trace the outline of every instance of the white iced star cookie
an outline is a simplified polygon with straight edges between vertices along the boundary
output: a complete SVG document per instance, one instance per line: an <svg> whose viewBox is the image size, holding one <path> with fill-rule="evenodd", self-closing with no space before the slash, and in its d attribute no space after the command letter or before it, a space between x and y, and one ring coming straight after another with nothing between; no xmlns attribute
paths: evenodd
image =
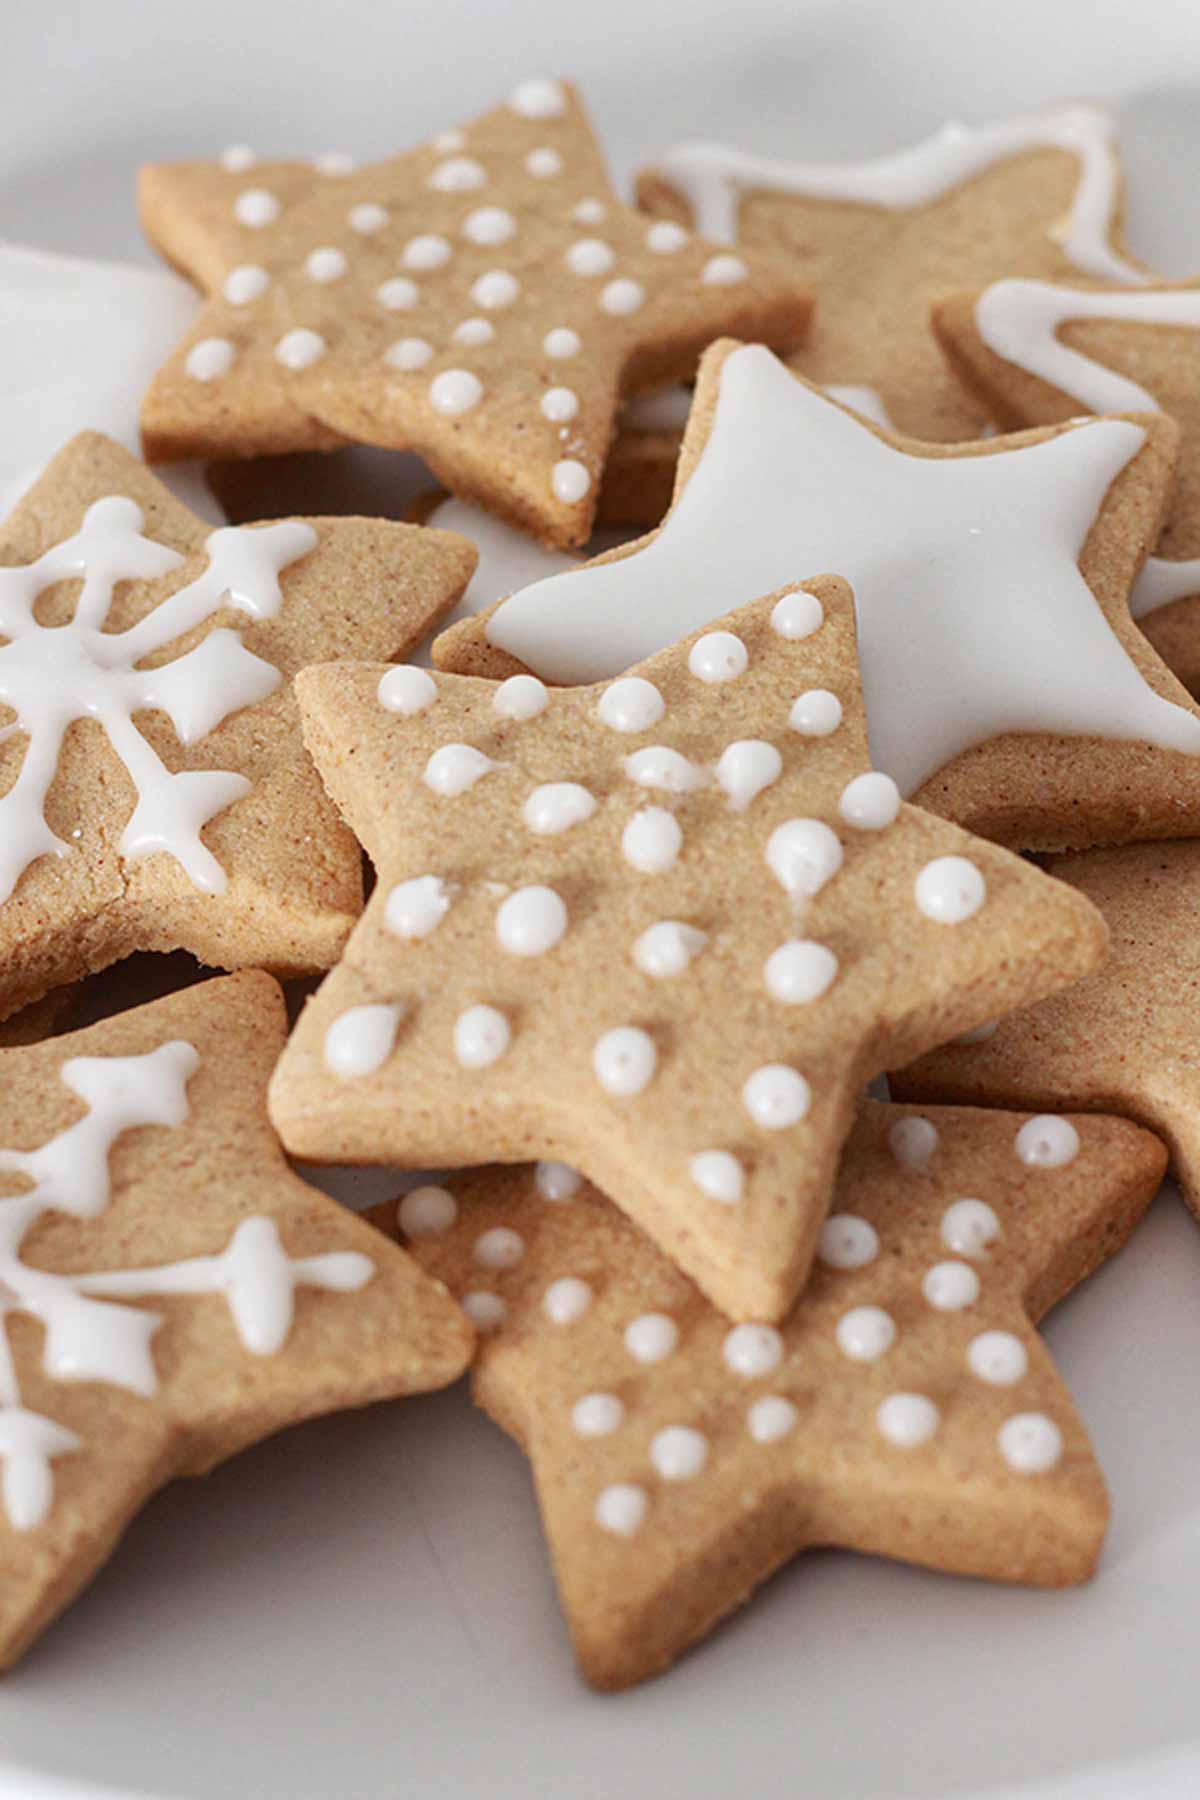
<svg viewBox="0 0 1200 1800"><path fill-rule="evenodd" d="M855 590L860 658L873 759L914 801L998 840L1028 848L1186 834L1200 827L1200 713L1129 619L1128 594L1146 550L1158 535L1175 458L1176 427L1157 417L1109 419L965 446L922 445L889 433L810 387L762 347L722 343L705 355L671 511L658 531L581 569L536 584L438 639L434 655L442 666L495 675L525 666L548 680L573 684L613 674L753 594L807 571L836 570Z"/></svg>

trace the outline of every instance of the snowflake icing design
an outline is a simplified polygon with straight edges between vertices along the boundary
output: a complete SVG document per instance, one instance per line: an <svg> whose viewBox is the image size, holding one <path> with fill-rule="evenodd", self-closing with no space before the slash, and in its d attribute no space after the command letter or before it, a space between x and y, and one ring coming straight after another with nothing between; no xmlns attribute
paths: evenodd
<svg viewBox="0 0 1200 1800"><path fill-rule="evenodd" d="M371 1258L354 1251L292 1258L284 1251L274 1219L259 1215L240 1221L222 1253L149 1268L61 1274L31 1267L20 1258L21 1243L45 1212L58 1211L86 1221L102 1216L110 1200L109 1152L118 1135L139 1125L180 1126L188 1116L187 1084L201 1059L192 1044L176 1039L146 1055L72 1058L61 1067L61 1080L88 1108L81 1118L32 1153L0 1149L0 1170L26 1176L32 1186L0 1202L0 1503L16 1530L27 1531L45 1522L53 1501L52 1459L82 1449L78 1435L51 1418L23 1407L14 1359L4 1328L5 1315L25 1312L44 1327L43 1369L57 1382L102 1381L149 1399L159 1386L151 1346L164 1315L114 1302L168 1294L223 1294L243 1346L255 1355L279 1351L291 1330L296 1286L306 1285L344 1293L361 1289L374 1273Z"/></svg>
<svg viewBox="0 0 1200 1800"><path fill-rule="evenodd" d="M236 629L214 628L188 652L152 670L137 666L230 606L257 620L273 617L282 603L279 572L315 546L317 534L303 522L290 521L259 529L221 528L206 538L207 569L131 627L116 633L104 629L117 583L160 578L184 563L181 554L143 535L143 512L131 498L113 494L90 505L77 534L53 546L29 566L0 568L0 641L0 701L16 713L15 721L0 729L0 743L21 732L28 740L16 780L0 798L0 904L8 898L28 866L43 855L67 856L73 849L51 829L43 811L65 733L76 719L96 719L135 785L137 800L118 847L127 860L163 851L174 857L201 891L219 894L228 883L224 869L199 838L202 827L251 788L245 775L221 770L170 772L133 722L134 712L154 707L167 715L185 747L203 738L233 712L267 697L283 679L276 667L246 649ZM57 582L83 580L70 624L45 627L34 615L39 594Z"/></svg>

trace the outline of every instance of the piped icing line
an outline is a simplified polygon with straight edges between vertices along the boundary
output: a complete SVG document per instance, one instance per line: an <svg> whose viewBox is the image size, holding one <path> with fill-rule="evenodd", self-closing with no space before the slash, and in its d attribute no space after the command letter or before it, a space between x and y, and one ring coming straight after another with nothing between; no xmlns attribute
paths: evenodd
<svg viewBox="0 0 1200 1800"><path fill-rule="evenodd" d="M151 1343L164 1320L160 1313L113 1303L152 1296L220 1294L225 1298L243 1348L255 1355L271 1355L283 1347L292 1326L295 1288L302 1285L344 1293L362 1288L374 1273L372 1260L356 1251L292 1258L284 1251L275 1220L260 1215L241 1220L222 1252L158 1266L65 1274L31 1267L21 1259L22 1242L46 1212L58 1211L84 1221L100 1218L110 1202L109 1152L122 1133L143 1126L179 1127L189 1118L187 1087L201 1060L193 1044L173 1039L147 1054L124 1057L76 1057L62 1064L60 1080L87 1107L82 1117L30 1153L0 1148L0 1170L26 1177L32 1185L25 1191L0 1200L0 1503L13 1528L32 1531L48 1518L54 1499L53 1459L85 1448L78 1435L48 1416L25 1409L4 1319L21 1312L38 1320L44 1329L43 1368L55 1381L101 1381L149 1399L159 1388Z"/></svg>
<svg viewBox="0 0 1200 1800"><path fill-rule="evenodd" d="M736 240L740 202L747 193L769 192L903 210L929 204L961 184L1014 157L1031 151L1055 149L1071 152L1079 163L1079 177L1067 218L1055 234L1067 259L1084 274L1137 286L1150 278L1112 249L1108 239L1117 209L1119 179L1112 121L1103 109L1092 106L1069 106L976 127L952 121L918 144L864 162L836 164L792 162L760 156L708 142L683 143L659 157L656 167L688 202L697 231L726 243Z"/></svg>
<svg viewBox="0 0 1200 1800"><path fill-rule="evenodd" d="M233 713L268 696L283 679L273 665L246 649L237 630L222 627L211 631L188 652L151 670L137 665L229 607L256 621L274 618L282 603L279 572L312 549L318 540L311 526L295 520L258 529L225 528L212 532L204 543L209 562L202 573L123 632L104 630L118 583L164 577L184 564L179 553L143 534L144 515L133 499L112 494L91 504L76 535L51 546L33 564L0 569L0 649L0 701L17 715L0 733L0 742L20 734L27 740L16 778L0 799L0 904L9 898L26 869L41 856L68 857L73 848L49 827L44 809L66 731L78 718L97 720L134 784L138 798L118 844L123 857L131 861L161 850L174 857L201 892L221 893L228 875L199 837L202 827L251 788L244 775L224 770L170 771L133 721L137 710L164 711L185 747L203 738ZM34 611L40 594L60 581L83 581L69 625L46 627Z"/></svg>

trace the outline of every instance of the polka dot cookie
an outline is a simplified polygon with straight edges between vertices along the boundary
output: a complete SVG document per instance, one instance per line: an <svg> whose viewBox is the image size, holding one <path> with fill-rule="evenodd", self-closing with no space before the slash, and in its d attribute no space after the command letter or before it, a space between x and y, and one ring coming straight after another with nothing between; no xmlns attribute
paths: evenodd
<svg viewBox="0 0 1200 1800"><path fill-rule="evenodd" d="M155 380L143 406L143 437L152 458L236 458L359 442L418 450L448 488L552 543L571 545L588 539L620 394L686 378L708 341L730 329L788 348L802 337L811 311L807 293L770 255L732 258L695 233L664 230L618 200L577 95L567 84L544 80L521 83L501 106L465 128L387 161L356 169L246 161L149 167L142 173L141 214L151 241L208 295L194 330Z"/></svg>
<svg viewBox="0 0 1200 1800"><path fill-rule="evenodd" d="M1064 984L1099 960L1104 936L1090 907L1027 864L901 802L892 783L870 772L855 665L852 603L844 582L829 578L768 597L605 684L554 690L525 674L500 683L376 664L314 672L301 683L307 743L331 793L372 857L380 882L342 963L304 1012L273 1083L272 1114L288 1148L302 1157L440 1167L542 1155L572 1163L616 1199L733 1319L779 1319L800 1291L831 1199L836 1162L861 1085L906 1046L936 1042Z"/></svg>
<svg viewBox="0 0 1200 1800"><path fill-rule="evenodd" d="M785 1322L732 1324L593 1187L578 1187L563 1201L539 1168L489 1169L451 1178L444 1188L375 1209L374 1222L403 1236L421 1264L484 1318L473 1378L478 1402L527 1448L567 1620L586 1676L599 1687L623 1687L664 1669L790 1557L808 1546L835 1545L960 1573L1055 1586L1089 1577L1108 1522L1105 1488L1082 1426L1032 1322L1125 1241L1153 1194L1165 1160L1161 1144L1139 1128L1111 1117L1042 1117L944 1108L924 1112L865 1102L849 1137L811 1281Z"/></svg>

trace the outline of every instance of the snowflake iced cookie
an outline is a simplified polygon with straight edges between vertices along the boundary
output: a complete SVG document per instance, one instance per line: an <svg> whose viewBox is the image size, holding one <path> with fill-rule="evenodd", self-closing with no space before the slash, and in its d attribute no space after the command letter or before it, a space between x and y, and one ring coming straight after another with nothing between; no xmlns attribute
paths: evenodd
<svg viewBox="0 0 1200 1800"><path fill-rule="evenodd" d="M371 1215L462 1301L481 1331L473 1381L478 1402L528 1453L564 1608L584 1674L600 1688L622 1687L664 1670L788 1559L809 1546L834 1545L993 1579L1060 1587L1093 1573L1107 1522L1106 1490L1081 1424L1033 1322L1125 1241L1154 1193L1166 1158L1155 1138L1118 1118L1045 1118L939 1108L924 1113L866 1102L850 1135L812 1279L785 1323L730 1325L616 1208L562 1165L482 1170L414 1191Z"/></svg>
<svg viewBox="0 0 1200 1800"><path fill-rule="evenodd" d="M1131 614L1164 660L1194 692L1200 684L1200 380L1200 287L1196 283L1148 288L1083 288L1024 280L1004 280L978 293L955 296L935 309L934 328L953 369L996 418L1012 428L1048 424L1088 411L1100 413L1162 409L1182 428L1178 480L1156 555L1149 558L1131 595Z"/></svg>
<svg viewBox="0 0 1200 1800"><path fill-rule="evenodd" d="M829 578L761 601L651 659L631 675L587 689L549 690L528 675L498 685L416 669L345 665L307 671L298 684L307 742L330 792L373 858L380 882L340 964L303 1013L271 1087L272 1116L287 1146L301 1157L439 1167L554 1156L586 1170L731 1317L781 1317L802 1285L831 1196L836 1163L863 1082L899 1058L896 1043L936 1043L1094 968L1104 939L1093 909L1019 859L901 802L893 782L869 770L854 654L852 601L845 584Z"/></svg>
<svg viewBox="0 0 1200 1800"><path fill-rule="evenodd" d="M1049 872L1087 897L1103 913L1110 930L1109 960L1074 988L1014 1014L971 1041L947 1045L893 1076L893 1090L906 1098L947 1100L969 1104L1061 1107L1120 1111L1147 1125L1170 1145L1173 1171L1190 1207L1200 1218L1200 1078L1196 1071L1196 995L1200 982L1200 946L1195 928L1200 892L1200 842L1122 847L1048 859Z"/></svg>
<svg viewBox="0 0 1200 1800"><path fill-rule="evenodd" d="M593 681L618 672L727 609L802 573L836 570L853 588L872 758L916 803L1016 848L1051 848L1200 831L1200 711L1147 644L1129 616L1128 595L1146 550L1158 536L1174 463L1177 427L1155 415L1096 420L962 446L933 446L898 437L808 385L763 347L720 343L703 360L672 509L657 532L570 572L537 583L438 638L434 656L441 666L497 676L524 667L557 683Z"/></svg>
<svg viewBox="0 0 1200 1800"><path fill-rule="evenodd" d="M249 973L206 983L53 1042L0 1055L0 1668L10 1666L95 1573L144 1499L174 1475L197 1474L288 1423L340 1408L439 1387L456 1378L470 1357L470 1328L444 1290L347 1212L292 1175L266 1118L265 1084L287 1030L282 995L269 976Z"/></svg>
<svg viewBox="0 0 1200 1800"><path fill-rule="evenodd" d="M142 215L150 239L208 295L202 317L152 385L143 409L143 432L151 457L250 456L358 442L418 450L447 487L555 544L586 542L620 394L686 378L705 344L727 329L790 347L804 334L811 305L797 278L768 256L744 258L620 203L575 91L566 84L539 79L521 83L502 107L415 150L360 170L235 161L147 168L141 180Z"/></svg>
<svg viewBox="0 0 1200 1800"><path fill-rule="evenodd" d="M471 547L448 534L365 520L303 520L209 531L127 452L105 438L85 433L64 449L0 531L0 1018L53 988L136 950L184 948L219 968L259 964L295 972L325 968L335 959L361 903L360 858L304 753L291 683L305 663L368 651L388 657L412 647L463 591L475 563Z"/></svg>

